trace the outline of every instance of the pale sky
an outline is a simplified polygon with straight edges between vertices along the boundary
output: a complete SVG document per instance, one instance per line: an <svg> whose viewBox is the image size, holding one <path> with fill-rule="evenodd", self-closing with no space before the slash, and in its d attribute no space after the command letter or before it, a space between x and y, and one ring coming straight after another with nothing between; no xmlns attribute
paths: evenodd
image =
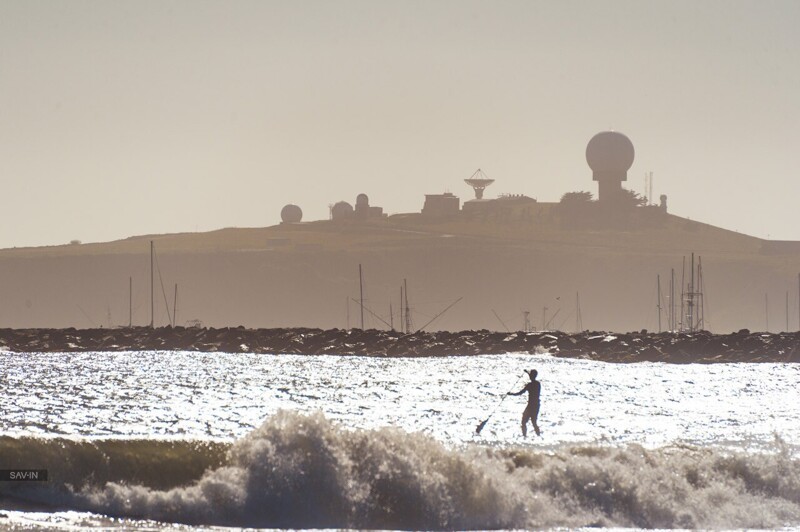
<svg viewBox="0 0 800 532"><path fill-rule="evenodd" d="M668 194L670 212L761 237L800 239L800 3L796 1L400 1L18 1L0 0L0 171L3 193L0 247L103 241L143 234L275 225L283 204L298 203L306 221L328 218L328 204L364 193L390 213L420 211L426 193L454 192L465 201L474 195L462 181L479 168L496 181L485 194L523 193L543 201L557 201L565 191L598 190L583 156L587 141L597 132L613 128L631 137L637 155L624 186L642 193L645 172L654 172L654 195Z"/></svg>

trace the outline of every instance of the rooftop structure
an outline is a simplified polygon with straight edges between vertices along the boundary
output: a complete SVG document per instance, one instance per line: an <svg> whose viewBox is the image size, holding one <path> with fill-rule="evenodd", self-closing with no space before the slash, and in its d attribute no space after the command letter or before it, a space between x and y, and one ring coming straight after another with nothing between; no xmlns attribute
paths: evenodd
<svg viewBox="0 0 800 532"><path fill-rule="evenodd" d="M353 219L361 221L369 219L386 217L382 207L370 206L368 196L363 193L359 193L356 198L355 207L349 203L344 201L340 201L329 207L331 220L338 221L342 220Z"/></svg>
<svg viewBox="0 0 800 532"><path fill-rule="evenodd" d="M331 219L335 221L341 220L348 219L352 217L354 212L352 205L344 201L339 201L331 207Z"/></svg>
<svg viewBox="0 0 800 532"><path fill-rule="evenodd" d="M586 149L586 160L593 173L593 179L598 182L598 201L606 203L612 202L621 197L622 191L621 182L627 180L627 172L633 163L635 151L632 143L628 137L621 133L613 131L607 131L596 134L588 143Z"/></svg>
<svg viewBox="0 0 800 532"><path fill-rule="evenodd" d="M282 208L281 213L281 217L282 223L297 223L301 221L303 213L300 207L296 205L292 204L288 204Z"/></svg>
<svg viewBox="0 0 800 532"><path fill-rule="evenodd" d="M368 196L363 193L357 194L354 214L357 219L378 218L383 216L383 211L382 207L370 206Z"/></svg>
<svg viewBox="0 0 800 532"><path fill-rule="evenodd" d="M460 207L460 202L459 198L451 193L447 192L442 194L425 195L425 202L422 211L423 216L440 217L458 214Z"/></svg>
<svg viewBox="0 0 800 532"><path fill-rule="evenodd" d="M470 178L464 180L467 184L473 188L475 192L475 199L479 200L483 198L484 189L490 185L496 180L492 179L489 179L483 171L479 168Z"/></svg>

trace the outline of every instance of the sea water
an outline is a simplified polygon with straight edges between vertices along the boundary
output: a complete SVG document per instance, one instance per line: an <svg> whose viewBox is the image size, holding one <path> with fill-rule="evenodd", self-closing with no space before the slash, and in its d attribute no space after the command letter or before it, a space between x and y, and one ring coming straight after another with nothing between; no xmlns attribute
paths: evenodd
<svg viewBox="0 0 800 532"><path fill-rule="evenodd" d="M791 364L670 365L658 363L614 364L527 354L433 358L387 358L174 352L0 353L0 468L48 469L48 482L0 482L0 526L153 528L172 523L195 526L410 528L657 527L658 528L800 527L800 366ZM541 382L540 436L521 436L520 419L527 397L505 395L522 389L528 379L522 370L536 368ZM475 427L489 419L479 435Z"/></svg>

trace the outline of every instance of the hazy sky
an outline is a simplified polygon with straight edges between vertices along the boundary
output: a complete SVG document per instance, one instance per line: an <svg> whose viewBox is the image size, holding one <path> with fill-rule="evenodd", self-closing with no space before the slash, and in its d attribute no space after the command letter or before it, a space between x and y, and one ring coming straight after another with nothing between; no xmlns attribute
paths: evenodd
<svg viewBox="0 0 800 532"><path fill-rule="evenodd" d="M786 1L442 1L64 1L0 0L0 173L3 185L1 247L112 240L138 234L274 225L284 203L300 204L306 220L328 218L328 204L364 193L390 213L419 211L426 193L452 192L467 200L473 193L462 181L480 167L495 181L486 194L523 193L543 201L556 201L566 191L597 190L584 157L585 143L599 130L614 129L630 136L637 154L625 186L642 192L646 170L654 173L654 195L668 194L670 212L762 237L800 240L800 1Z"/></svg>

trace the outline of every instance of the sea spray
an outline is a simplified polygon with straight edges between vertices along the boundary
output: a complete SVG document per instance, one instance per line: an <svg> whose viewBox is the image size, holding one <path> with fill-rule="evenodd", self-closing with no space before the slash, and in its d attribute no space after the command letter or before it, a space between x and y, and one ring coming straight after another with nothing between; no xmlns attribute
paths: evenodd
<svg viewBox="0 0 800 532"><path fill-rule="evenodd" d="M209 472L193 486L165 491L158 491L112 483L102 489L76 494L83 508L113 515L145 517L162 521L266 527L464 528L501 528L528 523L526 502L527 490L507 481L508 474L502 461L485 459L479 451L459 452L450 450L423 434L409 434L397 429L350 431L336 426L319 414L305 416L282 411L231 447L227 466Z"/></svg>
<svg viewBox="0 0 800 532"><path fill-rule="evenodd" d="M546 452L528 447L486 447L471 445L450 448L423 434L410 434L398 429L350 430L329 421L321 414L304 415L284 410L266 420L261 426L229 446L205 448L198 442L179 443L176 452L163 442L156 443L145 462L159 462L154 456L164 452L164 463L194 455L191 461L204 464L204 470L174 480L168 467L142 475L136 465L143 457L141 441L118 441L119 449L130 445L130 452L107 452L107 441L93 443L109 460L96 460L102 473L80 483L66 477L80 472L86 479L91 469L89 462L78 467L74 454L88 453L79 443L72 447L59 440L39 440L40 450L48 457L63 452L64 463L73 464L66 475L55 462L48 462L52 477L61 479L44 486L0 484L0 495L120 517L133 517L194 524L266 527L332 527L449 529L602 526L674 528L770 528L800 525L800 464L779 441L770 453L732 452L709 447L673 446L650 450L640 446L570 445ZM10 449L9 438L1 443Z"/></svg>

